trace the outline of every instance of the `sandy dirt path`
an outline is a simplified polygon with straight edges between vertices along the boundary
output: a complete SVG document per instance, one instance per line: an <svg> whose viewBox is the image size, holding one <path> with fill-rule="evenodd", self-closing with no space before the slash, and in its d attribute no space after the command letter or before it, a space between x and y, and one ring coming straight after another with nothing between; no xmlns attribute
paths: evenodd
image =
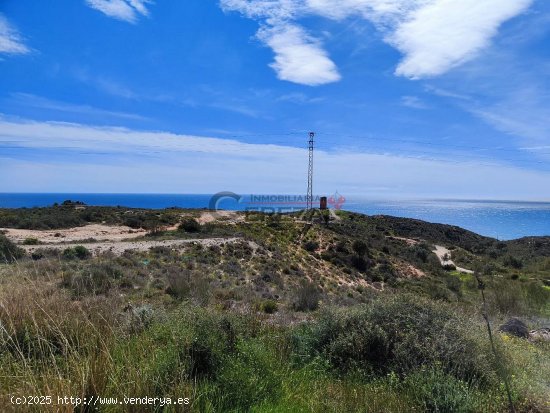
<svg viewBox="0 0 550 413"><path fill-rule="evenodd" d="M445 259L451 256L451 251L443 246L435 245L435 250L433 251L437 256L439 259L442 266L450 265L454 265L455 266L457 271L460 272L469 274L473 274L475 272L474 271L459 267L450 259Z"/></svg>
<svg viewBox="0 0 550 413"><path fill-rule="evenodd" d="M35 245L30 246L26 245L20 246L30 253L41 248L47 248L64 249L81 245L85 246L89 250L96 255L108 251L120 256L125 250L143 251L147 251L151 248L156 247L167 247L175 249L184 245L194 243L200 244L204 246L221 245L227 243L232 243L243 239L235 236L230 238L216 238L194 239L158 240L123 241L82 243L51 244ZM250 245L255 249L256 245Z"/></svg>

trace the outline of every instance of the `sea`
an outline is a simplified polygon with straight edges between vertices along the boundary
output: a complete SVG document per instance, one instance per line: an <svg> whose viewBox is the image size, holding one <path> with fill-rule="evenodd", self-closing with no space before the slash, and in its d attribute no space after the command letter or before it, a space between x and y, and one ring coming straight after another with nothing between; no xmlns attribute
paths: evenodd
<svg viewBox="0 0 550 413"><path fill-rule="evenodd" d="M507 240L530 236L550 236L550 202L528 202L510 201L433 199L413 200L377 200L358 196L334 199L329 198L329 207L338 207L345 210L372 215L387 215L420 219L430 222L454 225L470 230L479 234L502 240ZM44 207L70 200L83 202L88 205L159 209L172 207L189 208L208 208L212 206L213 195L205 194L115 194L22 193L0 193L0 208ZM232 210L261 209L269 211L282 211L303 208L305 204L305 197L291 195L279 196L262 196L250 195L236 196L230 192L218 198L217 208Z"/></svg>

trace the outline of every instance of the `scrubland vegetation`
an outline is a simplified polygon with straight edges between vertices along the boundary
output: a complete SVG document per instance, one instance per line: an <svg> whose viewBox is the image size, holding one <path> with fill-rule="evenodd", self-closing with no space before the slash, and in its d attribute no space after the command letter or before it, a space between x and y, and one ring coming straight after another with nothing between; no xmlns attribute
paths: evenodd
<svg viewBox="0 0 550 413"><path fill-rule="evenodd" d="M76 411L137 412L148 411L243 412L508 412L504 378L508 379L517 412L547 412L550 408L550 343L496 333L497 327L511 316L521 317L532 329L550 324L550 240L542 237L501 243L454 227L388 217L370 217L343 212L330 225L306 225L296 217L250 214L237 222L218 221L199 226L191 212L182 217L182 210L147 211L67 205L54 208L0 211L0 227L30 227L64 209L78 217L89 208L100 222L123 224L132 215L147 216L138 227L148 227L150 239L238 237L218 245L187 244L177 249L158 247L145 252L127 251L119 256L108 253L94 255L84 245L59 250L43 244L31 256L0 234L0 307L0 405L3 411L74 411L70 406L27 406L23 409L10 404L10 394L92 397L189 397L190 406L138 406L124 405L80 406ZM456 264L476 270L485 283L489 315L494 327L497 355L491 350L482 314L478 283L473 275L444 270L432 250L434 244L447 246ZM168 232L146 223L165 220L179 229ZM67 220L61 219L47 228L65 227Z"/></svg>

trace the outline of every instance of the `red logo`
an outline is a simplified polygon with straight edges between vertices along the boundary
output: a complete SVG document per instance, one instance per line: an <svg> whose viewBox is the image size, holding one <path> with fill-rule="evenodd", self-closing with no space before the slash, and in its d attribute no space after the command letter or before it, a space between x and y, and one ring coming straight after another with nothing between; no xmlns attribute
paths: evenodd
<svg viewBox="0 0 550 413"><path fill-rule="evenodd" d="M342 207L345 202L345 197L341 195L336 191L333 195L328 198L328 204L332 206L334 209L338 210L342 208Z"/></svg>

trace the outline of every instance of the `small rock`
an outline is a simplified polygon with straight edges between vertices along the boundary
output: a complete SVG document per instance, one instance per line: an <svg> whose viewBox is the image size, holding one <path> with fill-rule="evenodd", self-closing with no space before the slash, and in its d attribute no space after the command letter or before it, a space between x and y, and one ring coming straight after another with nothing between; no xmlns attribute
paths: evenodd
<svg viewBox="0 0 550 413"><path fill-rule="evenodd" d="M542 328L534 330L533 330L529 332L529 340L532 341L543 341L550 342L550 328Z"/></svg>
<svg viewBox="0 0 550 413"><path fill-rule="evenodd" d="M500 326L498 331L522 338L529 338L529 330L527 326L524 322L517 318L510 318L507 322Z"/></svg>

